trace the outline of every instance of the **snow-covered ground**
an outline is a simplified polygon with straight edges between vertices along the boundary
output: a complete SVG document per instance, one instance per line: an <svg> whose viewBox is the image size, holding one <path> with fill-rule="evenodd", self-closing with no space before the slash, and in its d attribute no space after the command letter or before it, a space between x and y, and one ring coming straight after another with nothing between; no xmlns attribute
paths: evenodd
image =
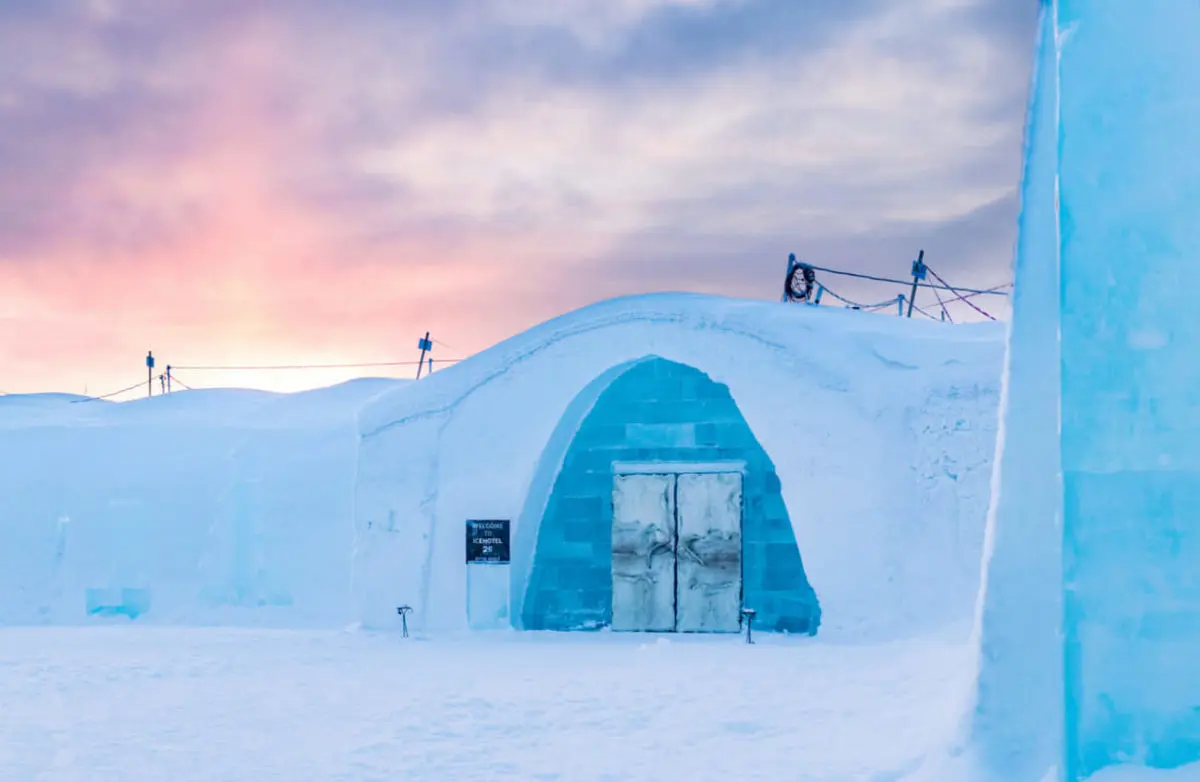
<svg viewBox="0 0 1200 782"><path fill-rule="evenodd" d="M902 779L946 733L969 684L969 655L959 633L888 643L842 645L816 639L764 636L748 647L741 638L581 634L504 633L425 639L356 632L132 626L81 628L0 628L0 780L60 782L379 780L625 780L886 782Z"/></svg>

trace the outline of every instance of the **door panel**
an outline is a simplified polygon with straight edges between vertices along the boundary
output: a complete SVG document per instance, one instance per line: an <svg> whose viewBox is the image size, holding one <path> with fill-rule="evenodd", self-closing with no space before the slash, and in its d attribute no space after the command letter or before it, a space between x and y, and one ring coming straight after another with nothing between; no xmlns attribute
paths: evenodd
<svg viewBox="0 0 1200 782"><path fill-rule="evenodd" d="M742 475L735 473L687 474L678 476L678 582L677 629L682 632L738 632L740 625L741 595L742 591L741 560Z"/></svg>
<svg viewBox="0 0 1200 782"><path fill-rule="evenodd" d="M670 475L619 475L614 478L612 544L612 629L630 631L670 631L675 629L675 551L676 546L675 477Z"/></svg>

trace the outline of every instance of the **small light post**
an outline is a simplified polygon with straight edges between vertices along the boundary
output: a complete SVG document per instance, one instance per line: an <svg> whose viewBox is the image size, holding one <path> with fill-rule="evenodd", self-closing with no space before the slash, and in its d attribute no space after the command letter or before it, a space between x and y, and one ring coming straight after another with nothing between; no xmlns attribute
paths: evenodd
<svg viewBox="0 0 1200 782"><path fill-rule="evenodd" d="M401 618L402 624L402 637L408 638L409 634L407 624L407 616L413 609L407 605L403 605L396 608L397 612Z"/></svg>
<svg viewBox="0 0 1200 782"><path fill-rule="evenodd" d="M743 608L741 612L742 616L743 616L746 629L746 640L747 644L753 644L752 635L752 623L756 613L755 609Z"/></svg>

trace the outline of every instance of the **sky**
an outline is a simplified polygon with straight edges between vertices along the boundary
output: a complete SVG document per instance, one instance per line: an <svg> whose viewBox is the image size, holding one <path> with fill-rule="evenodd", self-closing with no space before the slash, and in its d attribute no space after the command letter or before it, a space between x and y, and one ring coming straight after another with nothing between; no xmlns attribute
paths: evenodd
<svg viewBox="0 0 1200 782"><path fill-rule="evenodd" d="M430 330L440 360L467 356L555 315L607 297L643 292L689 291L778 300L789 251L818 266L904 278L919 248L932 268L955 285L988 287L1009 281L1037 3L1031 0L236 0L1 0L0 5L0 391L105 394L144 379L146 351L175 366L266 366L415 360L418 338ZM176 371L179 380L197 387L233 385L291 390L363 375L411 376L413 367L371 369ZM862 302L892 298L895 287L822 275L833 291ZM1004 317L1004 301L993 297L978 303Z"/></svg>

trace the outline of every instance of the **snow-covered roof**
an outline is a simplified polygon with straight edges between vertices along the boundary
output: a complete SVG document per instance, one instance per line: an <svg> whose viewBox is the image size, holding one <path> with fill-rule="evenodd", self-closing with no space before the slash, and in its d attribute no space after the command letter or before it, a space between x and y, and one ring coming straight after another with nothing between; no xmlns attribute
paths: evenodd
<svg viewBox="0 0 1200 782"><path fill-rule="evenodd" d="M356 483L356 582L362 613L368 623L392 621L396 600L419 606L417 620L452 629L461 627L466 583L460 551L463 519L513 519L513 610L518 611L543 505L566 445L601 386L641 360L656 357L692 367L729 388L739 410L777 470L807 573L823 604L823 629L885 636L968 618L974 602L988 497L1006 327L998 323L955 325L846 310L699 295L659 294L605 301L549 321L408 387L380 395L365 405L358 418L361 441Z"/></svg>
<svg viewBox="0 0 1200 782"><path fill-rule="evenodd" d="M829 382L851 382L856 362L851 357L855 352L867 359L914 370L963 360L962 356L1003 352L1004 323L952 324L830 307L818 307L693 294L669 293L631 296L600 302L540 324L452 367L441 370L422 382L384 393L366 404L360 415L360 430L366 436L406 420L449 412L473 392L503 376L530 371L549 371L552 378L562 366L563 356L554 348L567 346L573 361L592 367L596 374L617 363L649 354L688 355L691 364L702 370L726 362L712 351L719 346L741 345L759 361L768 361L800 371L820 367ZM554 366L534 370L539 358L553 356ZM752 366L746 367L749 377L756 373Z"/></svg>

